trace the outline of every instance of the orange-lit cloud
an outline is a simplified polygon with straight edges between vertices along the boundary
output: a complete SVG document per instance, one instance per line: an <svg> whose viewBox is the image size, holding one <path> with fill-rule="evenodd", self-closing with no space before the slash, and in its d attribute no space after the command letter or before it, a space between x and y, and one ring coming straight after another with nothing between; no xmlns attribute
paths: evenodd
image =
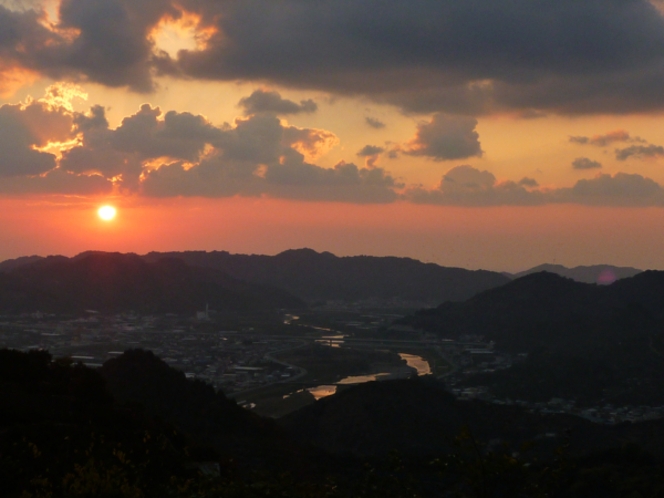
<svg viewBox="0 0 664 498"><path fill-rule="evenodd" d="M584 136L569 136L569 142L584 145L586 144L600 147L604 147L617 142L645 143L645 141L639 137L633 137L625 130L615 130L599 135L594 135L590 137Z"/></svg>
<svg viewBox="0 0 664 498"><path fill-rule="evenodd" d="M21 88L35 82L39 77L39 73L32 70L20 67L0 67L0 98L6 99L11 97Z"/></svg>
<svg viewBox="0 0 664 498"><path fill-rule="evenodd" d="M216 26L206 23L200 15L187 11L177 10L168 13L152 28L148 35L148 39L153 43L156 49L168 53L170 57L175 58L180 50L198 51L207 49L209 41L217 32Z"/></svg>
<svg viewBox="0 0 664 498"><path fill-rule="evenodd" d="M294 127L286 127L284 130L284 144L292 148L302 154L307 161L315 161L339 144L339 139L335 134L326 130L318 129L305 129Z"/></svg>

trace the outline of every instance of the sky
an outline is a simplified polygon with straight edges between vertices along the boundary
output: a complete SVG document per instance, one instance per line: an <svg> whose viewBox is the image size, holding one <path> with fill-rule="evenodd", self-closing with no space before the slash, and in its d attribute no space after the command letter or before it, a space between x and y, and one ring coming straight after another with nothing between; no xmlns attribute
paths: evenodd
<svg viewBox="0 0 664 498"><path fill-rule="evenodd" d="M664 270L664 0L333 0L0 0L0 260L28 255L75 254L87 250L134 252L185 250L225 250L236 253L273 254L300 246L342 255L405 256L449 266L517 272L545 262L572 266L602 263ZM117 207L117 216L109 222L98 218L96 209L106 204Z"/></svg>

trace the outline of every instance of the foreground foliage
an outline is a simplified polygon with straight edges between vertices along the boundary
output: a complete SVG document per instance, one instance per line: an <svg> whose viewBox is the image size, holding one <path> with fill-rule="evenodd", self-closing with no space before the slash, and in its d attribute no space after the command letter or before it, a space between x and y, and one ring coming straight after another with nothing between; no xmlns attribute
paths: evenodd
<svg viewBox="0 0 664 498"><path fill-rule="evenodd" d="M15 498L147 498L156 497L196 498L286 497L301 498L396 497L606 497L651 498L664 496L663 463L633 445L572 459L564 444L543 459L532 444L513 449L505 445L486 449L467 427L451 442L452 451L444 455L403 456L395 453L383 458L326 455L314 449L296 445L261 425L249 450L232 455L223 454L215 447L206 447L174 425L136 404L118 404L108 392L103 379L97 372L65 360L53 361L48 353L1 350L0 357L0 495ZM223 424L224 413L218 411L216 424ZM289 448L276 448L276 441ZM235 414L232 423L239 423Z"/></svg>

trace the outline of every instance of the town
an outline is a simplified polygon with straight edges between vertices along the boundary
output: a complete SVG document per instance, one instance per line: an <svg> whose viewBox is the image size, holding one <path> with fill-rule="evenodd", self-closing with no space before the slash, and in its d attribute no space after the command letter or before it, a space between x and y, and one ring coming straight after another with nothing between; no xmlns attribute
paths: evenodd
<svg viewBox="0 0 664 498"><path fill-rule="evenodd" d="M400 310L365 309L366 303L351 305L333 304L311 311L302 317L286 313L247 317L233 317L235 329L219 327L219 323L229 320L206 310L189 317L173 314L143 316L133 313L103 315L90 309L85 316L65 317L36 313L0 317L0 347L27 351L37 349L47 350L56 358L69 358L94 369L129 349L150 350L170 366L183 372L186 377L206 382L249 409L257 408L256 402L270 388L272 397L284 400L301 393L310 394L309 402L334 393L338 387L374 380L384 380L417 375L434 375L459 399L475 399L499 405L518 405L534 413L561 413L575 415L600 424L643 421L664 418L664 406L579 406L576 400L557 398L544 402L497 398L484 386L466 387L465 380L474 374L489 373L508 368L523 358L495 350L493 342L484 342L482 337L466 336L455 341L413 331L409 326L390 325ZM354 351L361 356L371 351L398 352L402 364L379 363L366 371L329 372L325 375L309 375L303 366L289 360L296 351L308 348ZM319 355L315 360L323 364L329 360Z"/></svg>

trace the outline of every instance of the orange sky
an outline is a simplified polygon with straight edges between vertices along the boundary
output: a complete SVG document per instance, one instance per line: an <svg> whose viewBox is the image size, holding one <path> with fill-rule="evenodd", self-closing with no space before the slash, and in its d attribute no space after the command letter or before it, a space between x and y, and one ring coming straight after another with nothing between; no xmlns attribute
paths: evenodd
<svg viewBox="0 0 664 498"><path fill-rule="evenodd" d="M397 3L380 19L371 16L373 0L356 7L341 1L333 17L315 5L294 3L277 16L270 14L273 4L244 12L245 4L212 6L197 0L151 0L140 9L131 3L100 0L90 11L83 0L70 0L63 11L58 0L22 2L0 0L0 20L21 27L0 53L0 260L32 254L72 254L91 249L143 253L153 250L213 250L273 254L289 248L308 247L341 255L365 254L406 256L450 266L518 271L549 261L569 266L604 263L664 270L662 230L664 226L664 134L659 69L664 61L664 19L648 0L607 6L600 12L589 2L580 13L571 0L540 6L542 18L526 0L507 3L480 1L473 6L418 0L408 10L414 32L385 29L403 6ZM580 33L549 30L551 20L579 14L579 28L593 34L592 43L569 47ZM459 16L469 29L449 36L442 24L429 30L438 15ZM106 202L119 208L116 220L102 223L95 210ZM473 28L483 34L467 43L462 37ZM334 53L325 40L339 32ZM519 28L523 18L542 29ZM113 8L117 19L102 31ZM374 31L352 31L361 24ZM317 27L302 26L303 18Z"/></svg>
<svg viewBox="0 0 664 498"><path fill-rule="evenodd" d="M224 250L240 253L274 254L290 248L308 247L341 255L369 254L406 256L450 266L516 271L534 266L543 261L564 264L591 264L602 261L645 268L662 268L664 211L658 208L620 208L560 206L471 208L467 207L415 206L406 202L358 207L351 204L327 203L307 203L270 199L179 199L157 202L120 202L118 216L113 222L102 222L95 213L102 198L88 201L31 197L0 200L0 219L3 229L0 241L7 258L37 253L73 255L84 250L97 250L144 253L151 251L190 250Z"/></svg>

